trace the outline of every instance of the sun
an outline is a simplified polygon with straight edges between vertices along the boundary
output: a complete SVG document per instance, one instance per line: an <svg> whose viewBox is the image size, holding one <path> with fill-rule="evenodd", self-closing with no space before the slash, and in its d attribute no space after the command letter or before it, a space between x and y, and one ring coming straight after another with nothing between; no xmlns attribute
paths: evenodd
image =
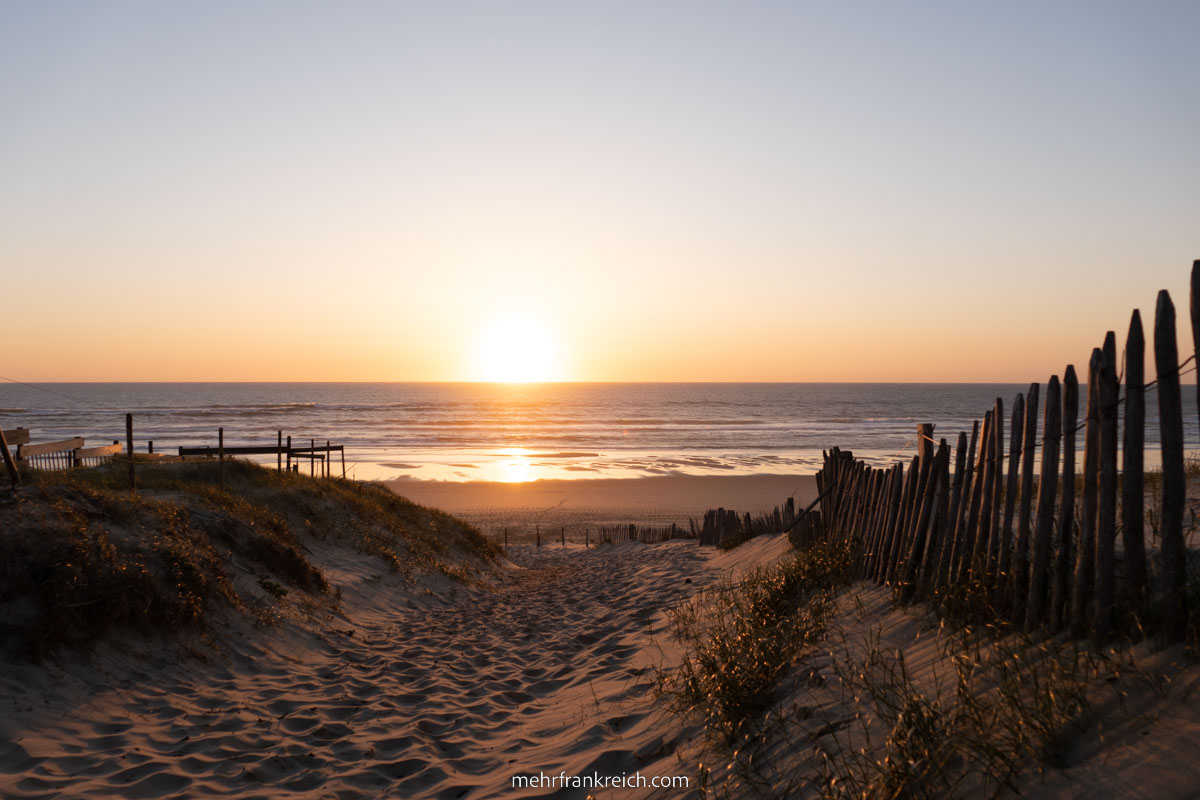
<svg viewBox="0 0 1200 800"><path fill-rule="evenodd" d="M536 315L520 312L507 312L492 319L481 330L478 342L474 372L483 381L514 383L553 381L556 372L557 349L553 331Z"/></svg>

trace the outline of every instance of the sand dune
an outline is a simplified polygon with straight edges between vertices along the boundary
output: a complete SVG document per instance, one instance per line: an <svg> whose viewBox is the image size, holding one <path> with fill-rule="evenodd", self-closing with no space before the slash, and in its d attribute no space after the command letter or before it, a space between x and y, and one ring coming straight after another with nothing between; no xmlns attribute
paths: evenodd
<svg viewBox="0 0 1200 800"><path fill-rule="evenodd" d="M652 693L653 665L671 659L661 610L703 585L786 551L782 537L762 537L751 545L720 556L691 542L607 546L597 549L517 546L492 587L471 587L428 578L406 586L372 558L313 541L313 558L342 591L342 613L317 624L293 616L274 628L256 628L234 617L221 623L221 650L194 642L197 657L133 638L101 646L90 661L67 653L45 666L6 664L0 673L4 710L0 724L0 793L8 797L274 797L300 792L333 797L586 797L589 790L537 788L512 790L516 773L693 775L674 755L679 724L663 714ZM596 796L645 797L651 790L590 790Z"/></svg>

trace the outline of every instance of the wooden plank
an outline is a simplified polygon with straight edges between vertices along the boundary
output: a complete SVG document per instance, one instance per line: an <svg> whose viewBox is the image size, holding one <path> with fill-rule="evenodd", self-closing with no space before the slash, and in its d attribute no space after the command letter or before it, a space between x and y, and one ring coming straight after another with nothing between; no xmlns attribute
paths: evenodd
<svg viewBox="0 0 1200 800"><path fill-rule="evenodd" d="M1048 602L1049 572L1054 524L1054 509L1056 500L1062 412L1059 381L1057 376L1052 376L1048 382L1043 425L1043 442L1036 522L1033 538L1028 602L1024 609L1026 630L1032 630L1042 624ZM1022 608L1016 606L1014 619L1020 620Z"/></svg>
<svg viewBox="0 0 1200 800"><path fill-rule="evenodd" d="M1078 382L1073 365L1067 365L1064 375L1063 388L1062 492L1060 502L1060 517L1055 536L1051 599L1049 611L1050 630L1055 633L1061 628L1071 595L1071 575L1074 559L1075 459L1076 433L1078 414Z"/></svg>
<svg viewBox="0 0 1200 800"><path fill-rule="evenodd" d="M1093 587L1097 507L1098 503L1097 492L1099 464L1099 373L1104 357L1101 348L1094 348L1089 365L1087 413L1086 417L1082 516L1080 534L1073 581L1070 617L1070 628L1072 636L1078 638L1082 636L1087 624Z"/></svg>
<svg viewBox="0 0 1200 800"><path fill-rule="evenodd" d="M75 437L67 440L21 446L20 454L22 459L38 456L72 451L83 446L85 440L81 437Z"/></svg>
<svg viewBox="0 0 1200 800"><path fill-rule="evenodd" d="M112 445L100 446L88 448L79 448L74 451L75 459L103 457L120 453L124 450L121 444L114 444Z"/></svg>
<svg viewBox="0 0 1200 800"><path fill-rule="evenodd" d="M1187 556L1183 534L1183 516L1186 503L1183 440L1183 425L1176 339L1175 310L1167 290L1161 290L1158 296L1154 334L1161 444L1162 448L1162 492L1160 518L1161 548L1164 575L1163 612L1165 632L1170 639L1181 638L1185 630L1187 608L1185 602Z"/></svg>
<svg viewBox="0 0 1200 800"><path fill-rule="evenodd" d="M8 445L13 447L28 444L30 440L30 434L29 429L22 427L0 431Z"/></svg>
<svg viewBox="0 0 1200 800"><path fill-rule="evenodd" d="M1139 311L1135 309L1132 314L1125 351L1125 389L1124 434L1122 453L1122 525L1126 575L1139 617L1144 609L1148 582L1144 532L1144 461L1145 393L1144 364L1145 339ZM1193 304L1193 322L1194 326L1196 309Z"/></svg>
<svg viewBox="0 0 1200 800"><path fill-rule="evenodd" d="M225 455L267 455L287 452L286 448L280 449L274 446L227 446L223 448ZM180 456L215 456L219 454L221 447L182 447L178 448Z"/></svg>
<svg viewBox="0 0 1200 800"><path fill-rule="evenodd" d="M1112 630L1115 596L1115 581L1114 572L1117 502L1117 456L1118 444L1117 407L1118 367L1114 332L1108 331L1103 349L1104 356L1100 373L1099 400L1100 451L1098 495L1094 623L1093 630L1098 639L1106 639Z"/></svg>

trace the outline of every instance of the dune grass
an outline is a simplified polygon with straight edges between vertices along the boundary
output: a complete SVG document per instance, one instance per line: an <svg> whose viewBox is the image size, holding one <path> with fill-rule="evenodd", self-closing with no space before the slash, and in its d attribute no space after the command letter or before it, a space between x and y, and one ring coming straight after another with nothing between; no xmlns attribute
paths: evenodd
<svg viewBox="0 0 1200 800"><path fill-rule="evenodd" d="M25 471L25 487L0 501L0 642L8 649L38 659L61 645L87 646L117 627L160 632L204 626L207 612L216 605L243 608L265 601L281 602L294 590L317 598L328 594L331 586L309 557L306 536L338 542L380 559L392 572L440 572L461 581L497 557L497 548L471 526L444 513L416 505L377 485L281 473L234 459L225 464L226 489L220 489L217 464L211 461L138 465L138 492L129 492L126 463L60 472ZM239 569L258 576L246 588L233 580Z"/></svg>

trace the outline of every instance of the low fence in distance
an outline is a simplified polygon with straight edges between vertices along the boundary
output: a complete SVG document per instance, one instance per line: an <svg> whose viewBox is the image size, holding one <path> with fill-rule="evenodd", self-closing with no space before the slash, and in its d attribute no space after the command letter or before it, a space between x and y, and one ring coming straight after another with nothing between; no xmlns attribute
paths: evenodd
<svg viewBox="0 0 1200 800"><path fill-rule="evenodd" d="M4 443L15 446L15 463L19 464L24 463L33 468L47 470L62 470L85 466L94 466L111 461L116 454L122 452L121 444L115 442L111 445L85 447L85 439L81 437L74 437L64 440L42 443L30 443L31 439L30 430L23 428L2 431Z"/></svg>
<svg viewBox="0 0 1200 800"><path fill-rule="evenodd" d="M1124 350L1124 393L1114 332L1091 355L1085 389L1086 415L1079 423L1079 387L1073 365L1047 382L1041 431L1038 427L1040 388L1036 383L1013 399L1006 473L1003 399L998 398L970 433L960 432L953 448L944 437L935 442L931 425L919 426L920 451L909 464L877 469L836 448L828 452L817 479L828 535L852 541L862 549L862 576L894 587L903 601L931 600L966 591L975 605L1021 628L1106 640L1118 630L1137 633L1145 627L1158 628L1169 640L1182 637L1191 614L1186 589L1190 557L1183 529L1186 488L1180 372L1200 349L1200 263L1194 263L1191 278L1193 355L1180 364L1176 347L1175 307L1165 289L1158 296L1153 335L1155 381L1145 382L1145 343L1139 311L1133 312ZM1162 455L1161 476L1153 476L1151 539L1147 547L1144 453L1145 392L1156 386ZM1083 433L1082 469L1077 473L1076 433Z"/></svg>

